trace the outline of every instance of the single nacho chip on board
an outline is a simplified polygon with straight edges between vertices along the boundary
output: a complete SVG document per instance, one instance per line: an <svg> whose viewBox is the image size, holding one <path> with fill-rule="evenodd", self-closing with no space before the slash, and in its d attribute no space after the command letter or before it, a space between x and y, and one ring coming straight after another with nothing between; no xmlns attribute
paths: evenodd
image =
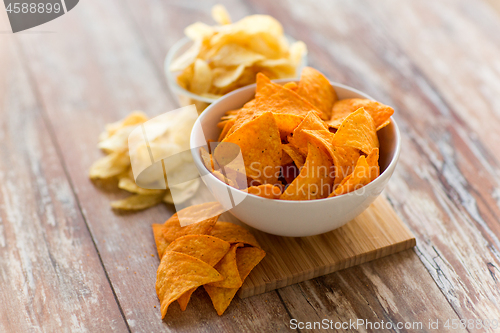
<svg viewBox="0 0 500 333"><path fill-rule="evenodd" d="M310 67L305 67L302 71L300 81L299 81L297 93L304 98L321 111L321 118L328 121L331 117L333 107L338 98L334 88L333 87L325 76L317 70Z"/></svg>
<svg viewBox="0 0 500 333"><path fill-rule="evenodd" d="M265 256L265 252L259 248L251 247L245 247L236 249L236 261L238 270L240 277L243 282L253 269ZM236 294L239 288L224 288L214 287L208 284L203 286L209 295L216 310L219 316L223 314Z"/></svg>
<svg viewBox="0 0 500 333"><path fill-rule="evenodd" d="M305 164L297 178L289 185L279 199L286 200L313 200L327 197L332 189L333 179L330 174L332 173L332 164L326 152L314 144L309 143L309 149Z"/></svg>
<svg viewBox="0 0 500 333"><path fill-rule="evenodd" d="M239 225L232 223L228 222L218 221L210 232L210 235L219 238L232 244L237 243L242 243L250 245L256 247L260 247L260 246L254 236L245 228Z"/></svg>
<svg viewBox="0 0 500 333"><path fill-rule="evenodd" d="M225 254L223 258L219 261L218 261L214 267L223 277L224 275L224 280L207 284L213 287L226 288L237 288L241 287L242 283L238 270L236 259L236 251L239 247L243 247L245 245L242 243L232 244L230 249Z"/></svg>
<svg viewBox="0 0 500 333"><path fill-rule="evenodd" d="M208 283L220 281L224 278L217 270L203 261L188 255L182 253L170 251L162 259L157 272L156 291L161 303L161 314L163 319L167 312L168 306L186 292L192 289Z"/></svg>

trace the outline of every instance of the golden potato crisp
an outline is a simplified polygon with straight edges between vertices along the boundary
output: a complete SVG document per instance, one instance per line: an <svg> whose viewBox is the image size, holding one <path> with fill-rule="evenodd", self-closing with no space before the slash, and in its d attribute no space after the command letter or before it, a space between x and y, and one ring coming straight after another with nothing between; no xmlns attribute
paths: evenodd
<svg viewBox="0 0 500 333"><path fill-rule="evenodd" d="M334 128L339 128L344 119L350 114L362 107L372 116L377 131L390 123L390 118L394 112L393 108L372 100L356 98L346 99L337 101L333 106L331 118L327 123Z"/></svg>
<svg viewBox="0 0 500 333"><path fill-rule="evenodd" d="M266 185L252 186L247 188L246 191L250 194L251 194L265 198L272 199L279 199L281 195L282 192L280 187L278 186L273 185L269 184L264 184Z"/></svg>
<svg viewBox="0 0 500 333"><path fill-rule="evenodd" d="M321 111L321 118L328 121L331 117L333 105L337 100L337 95L334 88L322 73L310 67L305 67L302 71L300 81L299 81L297 93L307 100L319 110Z"/></svg>
<svg viewBox="0 0 500 333"><path fill-rule="evenodd" d="M169 251L162 259L157 272L156 291L161 303L161 314L164 319L169 305L187 291L193 288L209 283L223 280L224 278L216 269L204 262L188 255L181 253Z"/></svg>
<svg viewBox="0 0 500 333"><path fill-rule="evenodd" d="M133 195L121 200L112 201L110 206L114 209L125 210L142 210L153 206L159 203L163 200L164 192L159 194L139 194Z"/></svg>
<svg viewBox="0 0 500 333"><path fill-rule="evenodd" d="M307 155L308 147L308 136L303 133L304 130L328 130L328 128L321 119L316 112L309 112L302 122L295 128L293 132L293 136L288 139L289 143L298 149L303 156Z"/></svg>
<svg viewBox="0 0 500 333"><path fill-rule="evenodd" d="M261 247L260 246L254 236L245 228L239 225L233 223L227 222L218 221L213 228L209 234L213 236L221 239L232 244L237 243L242 243L257 247Z"/></svg>
<svg viewBox="0 0 500 333"><path fill-rule="evenodd" d="M297 178L289 185L279 199L288 200L313 200L327 197L331 190L333 182L333 178L330 176L332 164L326 153L316 145L310 143L305 164Z"/></svg>
<svg viewBox="0 0 500 333"><path fill-rule="evenodd" d="M207 284L213 287L226 288L240 288L242 284L242 281L239 274L236 259L236 251L238 247L242 247L245 245L242 243L232 244L230 249L226 252L224 256L214 267L223 277L224 275L224 280Z"/></svg>
<svg viewBox="0 0 500 333"><path fill-rule="evenodd" d="M276 183L279 173L279 168L281 164L281 142L277 125L272 113L266 112L257 118L246 123L238 130L222 141L236 144L240 147L246 171L246 176L256 180L262 184L268 183L272 184ZM220 148L220 144L215 150L214 155Z"/></svg>
<svg viewBox="0 0 500 333"><path fill-rule="evenodd" d="M236 260L239 273L241 279L243 282L253 269L265 256L265 252L259 248L251 247L245 247L236 249ZM211 286L207 284L203 286L209 295L216 310L219 316L223 314L231 302L239 288L220 288Z"/></svg>
<svg viewBox="0 0 500 333"><path fill-rule="evenodd" d="M333 163L335 171L334 176L334 185L338 184L347 176L351 174L360 155L359 150L351 147L342 147L334 146L333 143L334 134L326 130L318 130L312 131L308 130L304 130L303 133L308 136L310 140L327 151Z"/></svg>
<svg viewBox="0 0 500 333"><path fill-rule="evenodd" d="M333 139L333 143L335 146L356 148L369 155L373 148L378 148L379 144L375 126L373 119L362 107L345 118L335 134Z"/></svg>
<svg viewBox="0 0 500 333"><path fill-rule="evenodd" d="M115 152L101 158L97 161L91 166L89 175L90 179L105 179L110 178L116 176L125 171L129 168L130 164L130 158L127 152Z"/></svg>
<svg viewBox="0 0 500 333"><path fill-rule="evenodd" d="M200 149L200 154L203 162L208 171L213 171L214 169L214 167L211 154L208 153L202 146Z"/></svg>

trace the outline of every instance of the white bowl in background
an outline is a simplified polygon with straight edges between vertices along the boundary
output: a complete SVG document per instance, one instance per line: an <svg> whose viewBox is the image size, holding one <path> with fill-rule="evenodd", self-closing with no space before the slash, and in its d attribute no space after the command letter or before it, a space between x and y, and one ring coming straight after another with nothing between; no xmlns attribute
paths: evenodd
<svg viewBox="0 0 500 333"><path fill-rule="evenodd" d="M206 177L202 178L209 189L219 202L225 206L228 190L235 199L243 200L234 207L225 207L236 217L243 222L254 228L274 235L294 237L302 237L320 234L339 228L363 212L382 192L393 173L399 157L401 143L400 132L395 121L391 116L391 123L377 132L380 144L380 176L366 186L345 195L315 200L301 201L278 200L268 199L246 193L229 186L209 173ZM200 128L204 130L193 130L191 134L190 145L195 164L201 174L206 174L206 169L202 161L198 147L206 146L205 139L217 141L221 130L217 126L221 116L227 111L239 108L254 97L256 84L253 84L231 92L214 102L200 115L193 128ZM340 99L353 98L361 98L374 99L369 96L353 88L337 83L331 83ZM274 81L280 84L292 81L298 82L298 80L282 79Z"/></svg>

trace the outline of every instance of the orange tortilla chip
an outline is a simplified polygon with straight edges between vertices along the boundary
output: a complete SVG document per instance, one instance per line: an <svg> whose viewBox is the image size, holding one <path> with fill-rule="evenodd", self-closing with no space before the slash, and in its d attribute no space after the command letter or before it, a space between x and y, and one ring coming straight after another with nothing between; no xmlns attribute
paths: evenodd
<svg viewBox="0 0 500 333"><path fill-rule="evenodd" d="M211 286L222 288L237 288L241 287L242 283L238 270L236 259L236 251L238 247L242 247L245 245L242 243L232 244L230 249L226 252L224 256L214 267L223 277L224 275L224 280L208 284Z"/></svg>
<svg viewBox="0 0 500 333"><path fill-rule="evenodd" d="M219 221L214 226L210 233L213 236L221 239L232 244L237 243L242 243L257 247L261 247L260 246L254 236L245 228L239 225L232 223Z"/></svg>
<svg viewBox="0 0 500 333"><path fill-rule="evenodd" d="M219 142L223 141L235 123L236 122L236 118L232 118L226 122L219 136L218 140Z"/></svg>
<svg viewBox="0 0 500 333"><path fill-rule="evenodd" d="M299 150L302 155L307 155L308 151L308 136L303 133L304 130L328 130L328 128L320 118L315 112L309 112L307 116L304 119L293 132L293 136L289 138L289 142Z"/></svg>
<svg viewBox="0 0 500 333"><path fill-rule="evenodd" d="M212 172L214 169L212 158L210 153L206 151L202 146L200 149L200 154L203 162L208 171Z"/></svg>
<svg viewBox="0 0 500 333"><path fill-rule="evenodd" d="M344 119L350 114L362 107L372 116L377 131L390 123L390 118L394 112L393 108L373 100L357 98L350 99L345 99L337 101L333 106L331 118L328 122L329 125L334 128L339 128Z"/></svg>
<svg viewBox="0 0 500 333"><path fill-rule="evenodd" d="M282 148L285 153L290 157L298 168L302 168L305 162L304 156L293 146L290 144L282 144Z"/></svg>
<svg viewBox="0 0 500 333"><path fill-rule="evenodd" d="M277 186L270 184L264 184L266 185L252 186L247 188L246 191L250 194L251 194L265 198L272 199L279 199L282 193L281 188Z"/></svg>
<svg viewBox="0 0 500 333"><path fill-rule="evenodd" d="M345 118L335 134L333 139L333 143L335 146L356 148L369 155L373 148L379 148L379 143L373 118L362 107Z"/></svg>
<svg viewBox="0 0 500 333"><path fill-rule="evenodd" d="M319 130L313 131L305 130L304 132L309 138L313 142L319 145L328 152L335 168L334 186L338 184L347 176L351 174L360 155L359 150L355 148L347 147L338 147L333 145L334 134L325 130Z"/></svg>
<svg viewBox="0 0 500 333"><path fill-rule="evenodd" d="M296 92L298 89L298 84L292 81L290 82L289 82L283 85L284 88L291 90Z"/></svg>
<svg viewBox="0 0 500 333"><path fill-rule="evenodd" d="M372 151L366 158L367 163L370 167L370 177L371 181L372 181L380 175L380 168L378 163L379 157L379 150L380 149L376 148L372 150Z"/></svg>
<svg viewBox="0 0 500 333"><path fill-rule="evenodd" d="M286 188L285 192L281 195L280 199L287 200L313 200L327 197L331 190L333 182L333 178L330 176L332 164L326 152L325 152L317 145L309 143L309 149L305 164L300 173L290 185Z"/></svg>
<svg viewBox="0 0 500 333"><path fill-rule="evenodd" d="M243 106L238 112L235 118L235 121L233 126L231 127L226 135L226 139L227 138L233 133L237 131L241 126L255 118L263 112L257 112L257 109L255 108L256 104L256 100L252 99Z"/></svg>
<svg viewBox="0 0 500 333"><path fill-rule="evenodd" d="M283 149L283 144L282 146L282 151L281 166L282 166L293 163L293 160L288 153L284 150Z"/></svg>
<svg viewBox="0 0 500 333"><path fill-rule="evenodd" d="M172 251L186 254L203 261L213 267L216 264L223 258L228 251L231 245L227 242L215 237L206 235L188 235L176 239L167 247L166 251ZM177 299L182 311L186 309L192 294L197 288L196 287L187 291Z"/></svg>
<svg viewBox="0 0 500 333"><path fill-rule="evenodd" d="M155 240L159 257L161 259L168 245L176 239L186 235L198 235L209 234L212 228L215 224L220 214L211 217L214 211L212 207L220 207L220 203L211 202L188 207L173 215L163 224L153 224L152 226ZM199 217L202 216L207 216L207 218L200 222L181 227L179 221L178 214L183 211L191 212Z"/></svg>
<svg viewBox="0 0 500 333"><path fill-rule="evenodd" d="M248 122L235 132L222 141L236 144L240 147L243 160L245 164L246 176L256 180L262 184L270 183L272 184L276 183L279 175L279 168L281 164L281 141L275 119L271 112L266 112L257 118ZM215 155L221 147L220 144L215 150Z"/></svg>
<svg viewBox="0 0 500 333"><path fill-rule="evenodd" d="M356 190L366 185L372 181L372 177L379 172L374 170L378 169L378 163L375 167L374 165L371 166L369 165L365 156L360 156L357 162L353 172L350 177L346 177L338 187L331 193L330 197L345 194ZM376 158L370 157L371 163ZM373 153L378 155L378 149Z"/></svg>
<svg viewBox="0 0 500 333"><path fill-rule="evenodd" d="M156 291L161 303L161 314L164 319L169 305L187 291L202 285L223 280L224 278L215 268L200 260L185 254L176 252L169 252L162 259L157 272Z"/></svg>
<svg viewBox="0 0 500 333"><path fill-rule="evenodd" d="M331 117L333 107L338 98L334 88L322 73L310 67L305 67L302 71L300 81L299 81L297 93L304 98L321 111L321 118L328 121Z"/></svg>
<svg viewBox="0 0 500 333"><path fill-rule="evenodd" d="M282 86L272 82L263 73L258 73L256 79L257 83L256 92L257 109L269 111L276 113L294 114L298 116L305 117L309 111L313 111L319 114L322 113L306 100L293 91L285 88Z"/></svg>
<svg viewBox="0 0 500 333"><path fill-rule="evenodd" d="M238 248L236 252L236 261L240 277L243 282L256 265L264 258L265 252L259 248L249 247L245 247L243 248ZM219 316L223 314L231 302L239 288L220 288L207 285L203 285L209 295L216 310Z"/></svg>

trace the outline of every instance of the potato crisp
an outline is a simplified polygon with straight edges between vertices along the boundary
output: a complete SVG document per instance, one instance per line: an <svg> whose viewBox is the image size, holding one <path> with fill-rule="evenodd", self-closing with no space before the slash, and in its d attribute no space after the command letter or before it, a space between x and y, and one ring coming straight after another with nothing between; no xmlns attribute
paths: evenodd
<svg viewBox="0 0 500 333"><path fill-rule="evenodd" d="M239 146L243 156L247 184L241 184L245 177L240 173L220 175L217 170L211 171L220 181L249 193L269 199L294 200L314 200L349 193L367 184L377 178L380 172L378 164L379 143L377 131L390 123L393 109L378 102L364 99L351 99L339 100L334 88L326 78L317 70L307 67L302 70L300 81L285 83L281 85L271 81L264 73L257 74L257 79L255 98L246 103L241 109L229 110L221 117L222 143L230 142ZM365 170L368 164L371 173L369 176L353 175L355 171ZM210 159L206 151L201 151L202 157L208 166ZM211 155L215 166L216 156ZM235 175L240 183L235 182Z"/></svg>

